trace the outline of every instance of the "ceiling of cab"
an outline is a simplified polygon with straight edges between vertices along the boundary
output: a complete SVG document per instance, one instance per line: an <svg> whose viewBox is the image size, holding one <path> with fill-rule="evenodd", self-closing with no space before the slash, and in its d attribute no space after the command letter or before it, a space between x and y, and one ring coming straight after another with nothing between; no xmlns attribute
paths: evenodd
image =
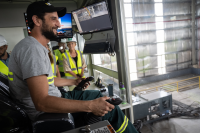
<svg viewBox="0 0 200 133"><path fill-rule="evenodd" d="M80 8L96 2L103 1L101 0L45 0L52 3L72 3L72 2L76 3L78 9L79 8ZM27 3L31 3L37 1L46 1L44 0L0 0L0 4L12 4Z"/></svg>

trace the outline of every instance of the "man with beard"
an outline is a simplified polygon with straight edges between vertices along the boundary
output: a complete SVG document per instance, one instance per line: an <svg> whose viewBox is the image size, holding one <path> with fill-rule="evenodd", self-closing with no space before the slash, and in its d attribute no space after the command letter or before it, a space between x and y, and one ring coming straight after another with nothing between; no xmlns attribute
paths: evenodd
<svg viewBox="0 0 200 133"><path fill-rule="evenodd" d="M1 35L0 36L0 73L1 73L8 76L8 68L10 55L6 52L8 45L7 47L7 42L5 38Z"/></svg>
<svg viewBox="0 0 200 133"><path fill-rule="evenodd" d="M12 98L25 109L29 117L32 121L36 120L38 116L44 113L74 113L81 112L80 117L84 113L90 112L98 116L103 116L101 120L108 120L114 128L120 132L124 131L127 133L133 132L131 133L137 132L133 126L122 112L118 106L112 105L105 101L110 97L102 97L101 91L76 91L64 92L62 93L56 88L61 86L78 85L81 80L79 79L70 79L54 78L52 71L51 64L48 55L48 51L45 47L50 40L52 38L56 37L57 32L57 28L60 27L60 24L58 16L60 17L64 16L66 12L66 8L60 7L54 7L49 3L42 1L37 1L39 2L34 2L28 6L27 11L27 17L29 26L31 29L31 35L22 40L15 46L13 50L10 58L9 71L10 81L9 79L10 93ZM76 116L75 121L75 126L77 121L78 122L76 118L81 118ZM86 84L82 87L84 88L87 86Z"/></svg>

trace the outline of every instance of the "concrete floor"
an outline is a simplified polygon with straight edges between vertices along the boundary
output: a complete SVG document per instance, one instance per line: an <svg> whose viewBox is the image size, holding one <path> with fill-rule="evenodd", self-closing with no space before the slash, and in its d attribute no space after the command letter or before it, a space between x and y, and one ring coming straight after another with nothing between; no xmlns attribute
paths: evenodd
<svg viewBox="0 0 200 133"><path fill-rule="evenodd" d="M186 119L179 117L175 118L171 118L168 120L163 120L153 123L153 125L144 125L141 130L142 133L180 133L200 133L200 119ZM172 92L172 99L180 102L186 105L190 105L193 104L193 108L200 106L200 90L199 88L195 88L195 89L188 90L180 92Z"/></svg>

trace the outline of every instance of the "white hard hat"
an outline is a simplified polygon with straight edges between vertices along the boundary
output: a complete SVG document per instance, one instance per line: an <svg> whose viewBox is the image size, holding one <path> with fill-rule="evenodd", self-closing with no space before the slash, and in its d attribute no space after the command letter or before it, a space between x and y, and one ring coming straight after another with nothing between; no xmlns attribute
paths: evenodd
<svg viewBox="0 0 200 133"><path fill-rule="evenodd" d="M74 38L67 38L67 43L70 42L77 42L76 39L76 37L72 37Z"/></svg>
<svg viewBox="0 0 200 133"><path fill-rule="evenodd" d="M5 38L1 35L0 36L0 47L8 44L7 43L7 42Z"/></svg>
<svg viewBox="0 0 200 133"><path fill-rule="evenodd" d="M65 38L61 39L60 43L61 42L62 43L66 43L67 40Z"/></svg>

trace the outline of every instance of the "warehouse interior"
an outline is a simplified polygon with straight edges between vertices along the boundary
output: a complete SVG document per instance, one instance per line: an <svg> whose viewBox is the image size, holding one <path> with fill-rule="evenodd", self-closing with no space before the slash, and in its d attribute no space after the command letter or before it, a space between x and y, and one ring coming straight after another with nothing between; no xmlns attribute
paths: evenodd
<svg viewBox="0 0 200 133"><path fill-rule="evenodd" d="M89 43L93 41L99 42L104 39L106 42L109 37L114 45L115 54L101 53L91 53L83 54L87 64L85 72L85 76L94 76L94 82L100 77L105 87L113 83L114 94L120 95L120 82L123 82L126 89L126 97L127 103L120 107L128 117L132 123L136 123L141 133L198 133L200 129L199 125L200 121L200 68L199 64L200 52L200 0L105 0L107 2L113 27L112 31L105 31L89 34L80 35L74 19L72 17L72 26L74 33L79 41L77 47L80 51L84 50L85 43ZM2 19L0 19L0 34L4 36L9 43L8 48L8 53L12 53L12 50L17 43L25 37L28 36L26 24L24 18L24 13L28 5L36 0L0 0L0 15ZM47 0L55 6L66 6L68 14L74 10L99 2L103 0ZM57 41L51 41L52 47L57 45Z"/></svg>
<svg viewBox="0 0 200 133"><path fill-rule="evenodd" d="M198 26L198 19L199 2L194 0L188 1L162 0L157 0L151 1L140 0L136 1L128 1L131 3L124 3L126 29L126 33L129 57L129 63L136 64L135 68L130 66L130 73L132 93L135 94L139 93L143 97L145 94L152 93L159 90L163 90L172 94L172 106L173 110L172 117L166 121L166 119L153 123L155 124L143 125L142 132L171 132L175 133L184 132L198 132L199 127L195 123L199 123L198 116L199 115L193 114L198 112L199 104L198 93L199 95L198 61L199 57L198 50L198 33L199 35ZM135 56L130 52L131 51L135 51ZM151 119L157 119L155 116Z"/></svg>

